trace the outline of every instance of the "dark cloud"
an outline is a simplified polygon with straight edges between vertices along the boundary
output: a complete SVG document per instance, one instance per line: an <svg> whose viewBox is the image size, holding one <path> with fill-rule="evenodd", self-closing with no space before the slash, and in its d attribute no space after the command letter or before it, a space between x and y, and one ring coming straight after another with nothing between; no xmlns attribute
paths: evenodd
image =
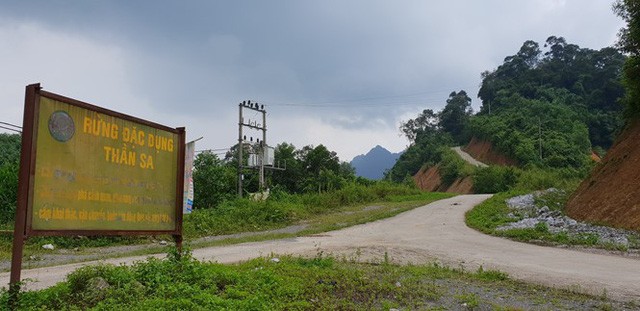
<svg viewBox="0 0 640 311"><path fill-rule="evenodd" d="M138 100L163 113L187 120L209 120L213 117L232 117L240 100L251 99L266 102L272 114L284 114L288 117L310 117L339 128L350 130L372 127L384 127L396 131L399 116L426 108L441 109L451 91L463 89L474 99L474 107L480 106L476 98L481 72L498 66L506 56L515 54L525 40L542 42L550 35L564 36L569 42L596 49L613 44L620 22L611 11L608 1L559 0L417 1L204 1L55 1L4 1L0 13L0 29L11 29L15 24L33 23L52 32L89 40L118 51L123 72L120 80ZM102 73L86 67L87 75L98 76ZM76 59L68 59L71 66ZM55 47L64 50L67 46Z"/></svg>

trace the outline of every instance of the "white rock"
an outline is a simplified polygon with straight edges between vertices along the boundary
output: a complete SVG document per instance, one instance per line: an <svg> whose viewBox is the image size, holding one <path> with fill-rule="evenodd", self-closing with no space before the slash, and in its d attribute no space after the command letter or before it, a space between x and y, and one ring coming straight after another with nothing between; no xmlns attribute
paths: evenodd
<svg viewBox="0 0 640 311"><path fill-rule="evenodd" d="M270 260L270 261L275 263L279 263L280 261L280 259L276 257L275 257Z"/></svg>
<svg viewBox="0 0 640 311"><path fill-rule="evenodd" d="M46 244L42 246L43 249L52 250L56 249L55 248L53 244Z"/></svg>

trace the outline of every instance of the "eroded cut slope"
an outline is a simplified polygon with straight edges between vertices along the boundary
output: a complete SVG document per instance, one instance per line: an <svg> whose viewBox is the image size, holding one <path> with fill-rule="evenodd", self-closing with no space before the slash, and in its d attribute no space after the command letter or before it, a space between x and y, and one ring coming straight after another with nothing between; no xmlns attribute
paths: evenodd
<svg viewBox="0 0 640 311"><path fill-rule="evenodd" d="M633 125L629 126L618 138L615 143L589 177L583 181L568 203L566 210L567 214L576 219L623 228L640 231L640 121L636 121Z"/></svg>

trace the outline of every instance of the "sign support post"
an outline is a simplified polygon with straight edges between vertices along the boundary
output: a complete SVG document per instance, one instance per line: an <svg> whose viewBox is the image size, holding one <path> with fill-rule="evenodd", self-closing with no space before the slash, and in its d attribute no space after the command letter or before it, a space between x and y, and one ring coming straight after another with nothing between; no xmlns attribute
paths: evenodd
<svg viewBox="0 0 640 311"><path fill-rule="evenodd" d="M31 175L29 161L31 163L34 113L34 103L36 99L36 93L41 89L40 84L31 84L26 87L25 94L25 109L23 117L23 130L21 140L21 152L19 174L18 194L14 230L9 290L10 290L9 304L11 309L15 309L20 288L20 281L23 251L26 234L26 222L28 199L28 195Z"/></svg>

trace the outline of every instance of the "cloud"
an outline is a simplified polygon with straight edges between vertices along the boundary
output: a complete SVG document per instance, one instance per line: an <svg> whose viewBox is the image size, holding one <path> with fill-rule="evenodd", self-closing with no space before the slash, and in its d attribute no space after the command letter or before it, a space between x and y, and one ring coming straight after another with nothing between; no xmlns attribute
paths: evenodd
<svg viewBox="0 0 640 311"><path fill-rule="evenodd" d="M195 0L187 2L112 1L106 2L82 2L70 5L57 1L7 2L0 13L0 64L4 74L0 79L0 100L5 121L20 122L24 85L41 81L45 89L172 126L186 126L189 137L206 136L200 145L206 148L228 147L237 140L237 103L248 99L265 103L270 114L273 141L286 141L304 145L325 143L334 147L343 159L364 152L377 144L397 149L405 145L404 139L398 137L398 123L428 108L439 110L444 106L449 93L463 89L471 96L476 111L480 104L476 97L482 71L495 69L506 56L515 54L525 40L534 40L541 43L550 35L564 36L568 42L595 49L613 44L622 22L613 14L607 1L559 0L415 1L244 1L216 2Z"/></svg>
<svg viewBox="0 0 640 311"><path fill-rule="evenodd" d="M20 124L22 120L22 110L24 102L24 87L28 84L39 82L45 89L79 99L131 114L142 114L151 108L137 97L127 82L126 53L120 47L112 45L107 42L98 42L71 34L49 31L45 26L31 22L17 22L10 24L5 23L0 25L0 66L5 74L0 75L0 92L3 103L2 110L4 119Z"/></svg>

